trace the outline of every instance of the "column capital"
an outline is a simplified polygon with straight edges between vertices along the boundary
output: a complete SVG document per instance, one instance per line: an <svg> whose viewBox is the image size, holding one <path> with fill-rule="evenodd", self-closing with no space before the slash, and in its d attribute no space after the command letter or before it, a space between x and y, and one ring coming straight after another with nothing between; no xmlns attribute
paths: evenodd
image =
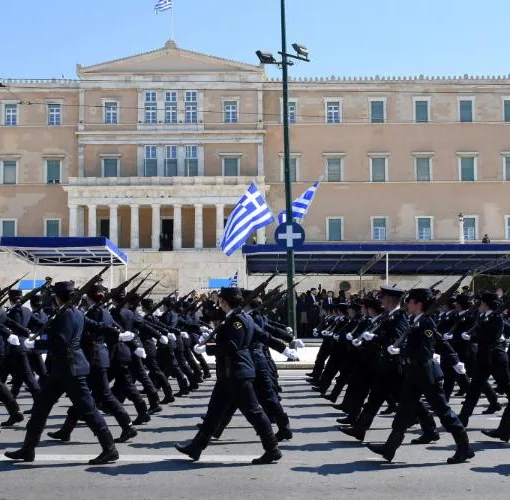
<svg viewBox="0 0 510 500"><path fill-rule="evenodd" d="M130 203L129 207L130 206L133 209L139 208L140 206L140 204L138 203Z"/></svg>
<svg viewBox="0 0 510 500"><path fill-rule="evenodd" d="M203 208L204 205L201 203L195 203L194 206L196 208Z"/></svg>
<svg viewBox="0 0 510 500"><path fill-rule="evenodd" d="M119 205L117 204L110 204L108 205L110 209L118 209Z"/></svg>
<svg viewBox="0 0 510 500"><path fill-rule="evenodd" d="M183 204L181 203L174 203L171 205L175 208L182 208L183 206Z"/></svg>

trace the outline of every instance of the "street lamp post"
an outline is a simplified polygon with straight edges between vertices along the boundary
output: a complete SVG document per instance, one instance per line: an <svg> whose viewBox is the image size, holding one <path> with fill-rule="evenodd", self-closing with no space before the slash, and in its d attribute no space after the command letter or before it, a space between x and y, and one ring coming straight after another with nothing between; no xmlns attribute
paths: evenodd
<svg viewBox="0 0 510 500"><path fill-rule="evenodd" d="M460 244L464 244L465 243L464 226L464 217L462 212L461 211L458 215L459 227L459 240Z"/></svg>
<svg viewBox="0 0 510 500"><path fill-rule="evenodd" d="M309 62L308 55L308 51L305 47L295 43L292 46L297 55L287 53L286 20L286 13L285 0L281 0L281 36L282 48L278 53L281 57L281 61L276 61L272 54L259 51L255 52L262 64L276 64L282 68L283 131L284 161L285 206L286 208L286 224L291 226L293 221L292 212L292 184L290 164L290 135L289 131L288 94L288 67L294 64L290 59L294 59L302 61ZM296 333L296 310L294 286L295 266L294 255L294 251L292 247L288 247L286 256L287 266L287 300L288 324Z"/></svg>

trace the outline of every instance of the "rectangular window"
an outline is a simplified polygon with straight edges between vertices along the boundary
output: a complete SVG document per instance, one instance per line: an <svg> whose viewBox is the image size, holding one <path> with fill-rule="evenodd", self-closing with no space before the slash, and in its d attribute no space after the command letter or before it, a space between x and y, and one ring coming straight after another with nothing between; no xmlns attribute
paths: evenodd
<svg viewBox="0 0 510 500"><path fill-rule="evenodd" d="M238 105L237 101L226 101L223 103L224 111L224 123L231 124L238 122Z"/></svg>
<svg viewBox="0 0 510 500"><path fill-rule="evenodd" d="M297 106L295 101L289 101L288 104L288 112L289 124L295 124L297 121Z"/></svg>
<svg viewBox="0 0 510 500"><path fill-rule="evenodd" d="M5 237L16 237L17 233L17 224L15 219L1 219L0 230L1 228L1 234L0 236Z"/></svg>
<svg viewBox="0 0 510 500"><path fill-rule="evenodd" d="M509 240L510 240L510 216L507 216L505 217L506 221L506 239Z"/></svg>
<svg viewBox="0 0 510 500"><path fill-rule="evenodd" d="M118 168L119 160L116 158L104 158L103 161L103 177L118 177Z"/></svg>
<svg viewBox="0 0 510 500"><path fill-rule="evenodd" d="M295 156L290 158L290 172L291 182L296 182L297 180L298 166L298 158ZM285 166L284 162L285 162L283 155L281 158L281 181L284 182L285 176Z"/></svg>
<svg viewBox="0 0 510 500"><path fill-rule="evenodd" d="M340 103L339 101L328 101L326 104L326 123L340 123L341 120Z"/></svg>
<svg viewBox="0 0 510 500"><path fill-rule="evenodd" d="M61 124L61 105L59 104L48 104L47 109L47 117L48 121L47 122L49 126L60 126Z"/></svg>
<svg viewBox="0 0 510 500"><path fill-rule="evenodd" d="M462 157L459 159L460 163L460 176L459 174L460 181L467 182L471 182L476 180L476 157Z"/></svg>
<svg viewBox="0 0 510 500"><path fill-rule="evenodd" d="M190 145L185 147L185 171L184 175L190 177L194 176L198 176L198 147L195 145Z"/></svg>
<svg viewBox="0 0 510 500"><path fill-rule="evenodd" d="M46 184L61 184L61 160L55 159L46 160Z"/></svg>
<svg viewBox="0 0 510 500"><path fill-rule="evenodd" d="M114 101L108 101L104 103L104 124L118 124L118 103Z"/></svg>
<svg viewBox="0 0 510 500"><path fill-rule="evenodd" d="M223 175L226 176L233 176L231 177L239 176L239 162L240 164L239 158L235 157L224 157L223 160Z"/></svg>
<svg viewBox="0 0 510 500"><path fill-rule="evenodd" d="M504 159L504 180L506 181L510 181L510 156L505 156Z"/></svg>
<svg viewBox="0 0 510 500"><path fill-rule="evenodd" d="M186 91L185 96L185 123L190 124L196 124L198 121L198 106L197 91Z"/></svg>
<svg viewBox="0 0 510 500"><path fill-rule="evenodd" d="M60 237L60 220L58 219L46 219L45 222L45 236L48 237Z"/></svg>
<svg viewBox="0 0 510 500"><path fill-rule="evenodd" d="M326 158L327 168L327 182L342 182L342 158Z"/></svg>
<svg viewBox="0 0 510 500"><path fill-rule="evenodd" d="M416 177L417 182L431 182L431 170L430 166L431 162L431 158L427 157L415 157Z"/></svg>
<svg viewBox="0 0 510 500"><path fill-rule="evenodd" d="M166 146L165 151L165 162L164 175L167 177L173 177L178 175L178 166L177 145L169 145L171 146Z"/></svg>
<svg viewBox="0 0 510 500"><path fill-rule="evenodd" d="M5 104L4 109L4 122L5 126L17 126L18 124L18 105L16 104Z"/></svg>
<svg viewBox="0 0 510 500"><path fill-rule="evenodd" d="M145 146L144 174L144 176L149 177L155 177L158 175L157 154L157 146Z"/></svg>
<svg viewBox="0 0 510 500"><path fill-rule="evenodd" d="M17 162L13 160L8 160L3 161L2 168L2 184L17 184Z"/></svg>
<svg viewBox="0 0 510 500"><path fill-rule="evenodd" d="M417 123L425 123L429 122L429 100L421 100L417 99L414 101L415 121Z"/></svg>
<svg viewBox="0 0 510 500"><path fill-rule="evenodd" d="M459 99L459 122L473 122L473 99Z"/></svg>
<svg viewBox="0 0 510 500"><path fill-rule="evenodd" d="M372 217L372 240L379 241L383 241L387 240L387 221L386 217Z"/></svg>
<svg viewBox="0 0 510 500"><path fill-rule="evenodd" d="M503 116L504 122L510 122L510 99L504 99L503 102Z"/></svg>
<svg viewBox="0 0 510 500"><path fill-rule="evenodd" d="M145 105L144 122L147 124L157 124L157 92L145 92Z"/></svg>
<svg viewBox="0 0 510 500"><path fill-rule="evenodd" d="M386 182L386 172L387 158L383 157L375 157L371 159L371 182Z"/></svg>
<svg viewBox="0 0 510 500"><path fill-rule="evenodd" d="M343 222L342 218L328 218L327 223L327 241L342 241L343 231Z"/></svg>
<svg viewBox="0 0 510 500"><path fill-rule="evenodd" d="M165 97L165 124L175 124L178 122L177 93L173 91L171 92L166 92Z"/></svg>
<svg viewBox="0 0 510 500"><path fill-rule="evenodd" d="M385 123L385 100L370 100L370 115L371 123Z"/></svg>
<svg viewBox="0 0 510 500"><path fill-rule="evenodd" d="M464 240L468 241L472 241L476 240L477 224L476 217L468 217L464 216L463 223Z"/></svg>
<svg viewBox="0 0 510 500"><path fill-rule="evenodd" d="M432 240L433 236L432 227L432 217L417 217L417 239L421 241L428 241Z"/></svg>

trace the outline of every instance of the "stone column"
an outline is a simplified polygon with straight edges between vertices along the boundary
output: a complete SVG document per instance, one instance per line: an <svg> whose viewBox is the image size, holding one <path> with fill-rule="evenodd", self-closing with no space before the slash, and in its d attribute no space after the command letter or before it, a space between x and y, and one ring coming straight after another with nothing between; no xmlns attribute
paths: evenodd
<svg viewBox="0 0 510 500"><path fill-rule="evenodd" d="M160 246L161 218L160 213L161 206L158 204L153 204L152 207L152 250L159 250Z"/></svg>
<svg viewBox="0 0 510 500"><path fill-rule="evenodd" d="M70 237L74 237L77 236L78 224L78 205L69 205L69 230L68 232Z"/></svg>
<svg viewBox="0 0 510 500"><path fill-rule="evenodd" d="M95 205L88 205L88 236L91 237L96 237L97 235L97 206Z"/></svg>
<svg viewBox="0 0 510 500"><path fill-rule="evenodd" d="M256 236L257 244L265 244L266 234L266 227L262 227L264 228L259 228L256 232Z"/></svg>
<svg viewBox="0 0 510 500"><path fill-rule="evenodd" d="M195 212L195 241L194 248L199 249L203 248L203 204L194 204Z"/></svg>
<svg viewBox="0 0 510 500"><path fill-rule="evenodd" d="M131 212L131 220L130 243L130 249L139 249L139 205L134 204L130 206Z"/></svg>
<svg viewBox="0 0 510 500"><path fill-rule="evenodd" d="M115 245L119 245L118 236L118 205L113 204L109 206L110 210L110 225L109 238L111 242Z"/></svg>
<svg viewBox="0 0 510 500"><path fill-rule="evenodd" d="M216 244L218 244L222 237L224 229L224 210L225 206L222 204L217 204L216 207Z"/></svg>
<svg viewBox="0 0 510 500"><path fill-rule="evenodd" d="M182 204L175 204L173 207L173 214L174 212L173 219L173 250L182 250Z"/></svg>

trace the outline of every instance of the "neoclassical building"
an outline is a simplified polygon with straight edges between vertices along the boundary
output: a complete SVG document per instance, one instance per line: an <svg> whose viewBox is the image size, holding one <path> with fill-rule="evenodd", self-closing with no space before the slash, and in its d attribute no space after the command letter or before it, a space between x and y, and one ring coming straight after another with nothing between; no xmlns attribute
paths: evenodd
<svg viewBox="0 0 510 500"><path fill-rule="evenodd" d="M227 260L215 249L230 211L251 181L256 180L276 215L284 207L281 82L267 79L263 67L184 50L169 42L161 49L87 67L77 65L77 80L3 80L0 89L0 236L105 235L128 252L134 262L158 262L173 270L176 282L186 278L200 285L208 275L227 275L243 265L239 256ZM510 77L466 76L458 77L307 78L292 80L290 105L293 193L297 196L319 178L322 182L312 209L304 223L308 241L354 241L479 240L487 233L492 241L510 239ZM257 241L272 241L274 226L258 233ZM458 212L465 216L461 227ZM190 268L182 274L182 263Z"/></svg>

